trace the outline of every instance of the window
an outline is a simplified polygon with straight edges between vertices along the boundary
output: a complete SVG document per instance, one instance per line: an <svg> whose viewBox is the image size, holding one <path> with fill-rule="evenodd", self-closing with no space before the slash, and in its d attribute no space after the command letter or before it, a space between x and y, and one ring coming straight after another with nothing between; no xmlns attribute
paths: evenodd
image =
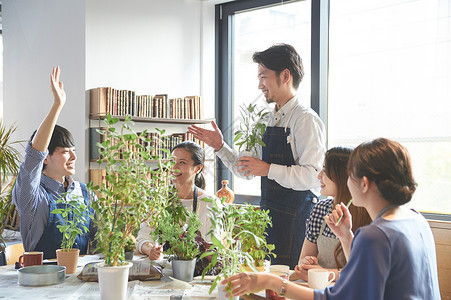
<svg viewBox="0 0 451 300"><path fill-rule="evenodd" d="M258 1L243 0L224 4L218 31L218 61L220 77L217 82L218 92L217 116L224 124L233 124L239 103L260 102L255 73L256 66L251 60L252 53L264 49L273 43L281 41L293 44L303 57L307 75L299 90L304 103L317 110L327 126L328 148L339 145L355 146L365 141L379 137L385 137L399 141L408 148L411 153L415 177L419 185L410 206L427 214L433 213L435 218L442 213L448 221L451 213L451 202L447 199L451 191L451 106L451 14L451 0L390 0L294 1L275 6L279 1L262 0ZM259 195L259 182L244 185L235 179L235 193ZM232 129L226 129L226 141L231 145ZM216 173L230 179L228 171L224 170ZM253 6L236 7L240 4L253 2ZM309 44L311 53L307 53L304 47ZM282 36L282 32L291 32L290 36ZM273 5L256 9L257 5ZM306 40L311 28L310 42Z"/></svg>
<svg viewBox="0 0 451 300"><path fill-rule="evenodd" d="M451 192L451 100L451 0L419 0L415 1L393 0L342 0L330 2L328 133L328 147L339 145L357 145L361 142L379 137L385 137L399 141L407 147L412 157L415 178L419 185L410 206L420 211L451 213L451 203L448 198Z"/></svg>

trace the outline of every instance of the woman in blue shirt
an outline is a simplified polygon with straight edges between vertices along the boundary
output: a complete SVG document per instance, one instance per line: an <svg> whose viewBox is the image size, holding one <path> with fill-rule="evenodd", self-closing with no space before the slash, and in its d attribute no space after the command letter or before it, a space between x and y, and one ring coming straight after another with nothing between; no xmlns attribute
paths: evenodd
<svg viewBox="0 0 451 300"><path fill-rule="evenodd" d="M341 242L345 255L348 261L335 285L322 290L312 290L286 281L286 280L268 273L244 273L233 276L228 279L232 285L232 293L236 295L268 288L294 299L387 299L440 299L437 271L435 247L433 236L427 221L417 212L402 206L410 201L417 185L413 178L410 155L405 147L398 143L387 139L380 138L360 145L352 152L348 165L348 185L355 205L366 208L373 222L369 225L358 229L354 235L351 230L352 218L345 204L341 203L326 219L328 225ZM341 221L335 225L341 216Z"/></svg>

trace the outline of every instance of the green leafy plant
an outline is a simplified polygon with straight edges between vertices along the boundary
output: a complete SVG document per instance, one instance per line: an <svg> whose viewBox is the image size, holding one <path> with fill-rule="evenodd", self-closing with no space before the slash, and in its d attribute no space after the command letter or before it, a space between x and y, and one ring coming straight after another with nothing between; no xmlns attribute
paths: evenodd
<svg viewBox="0 0 451 300"><path fill-rule="evenodd" d="M209 208L211 215L212 228L210 232L213 247L207 252L201 255L201 258L211 255L212 258L210 263L204 270L202 274L202 280L208 271L216 266L218 262L221 266L221 271L213 282L210 290L210 294L214 289L222 278L227 278L241 271L244 263L253 267L253 259L251 255L243 250L239 239L246 234L248 238L255 240L256 236L246 230L238 230L243 225L245 210L239 206L230 205L225 203L225 196L220 201L208 200L212 204ZM230 286L225 288L230 292Z"/></svg>
<svg viewBox="0 0 451 300"><path fill-rule="evenodd" d="M151 154L154 149L151 145L153 141L149 138L146 130L140 133L135 132L132 128L133 123L130 116L126 116L118 131L115 127L119 120L108 115L105 117L106 130L98 130L99 134L103 134L107 137L103 142L97 144L101 159L97 162L106 169L106 183L102 183L101 186L93 186L92 182L88 185L90 189L97 192L99 197L98 201L93 202L93 207L96 214L98 228L96 234L97 248L105 257L105 266L120 266L124 260L124 250L129 237L139 227L142 222L149 222L150 226L155 226L154 220L158 219L174 194L173 189L168 183L172 177L169 171L173 164L169 150L161 149L169 158L164 160L161 156ZM148 161L155 161L158 166L154 169ZM159 134L164 135L164 131L160 130Z"/></svg>
<svg viewBox="0 0 451 300"><path fill-rule="evenodd" d="M241 217L240 227L234 229L234 235L239 238L241 245L241 250L249 254L253 258L255 267L259 267L264 265L264 260L271 256L276 257L276 254L272 253L275 248L274 244L267 244L266 239L266 234L265 230L270 226L272 226L272 222L269 214L269 210L261 210L260 208L248 204L237 207L241 212Z"/></svg>
<svg viewBox="0 0 451 300"><path fill-rule="evenodd" d="M0 251L4 250L5 244L2 234L5 228L7 219L9 218L14 210L14 206L12 202L12 197L11 192L15 182L15 179L20 167L21 156L18 150L13 145L21 145L22 141L13 141L12 137L17 128L14 124L7 129L2 120L0 120Z"/></svg>
<svg viewBox="0 0 451 300"><path fill-rule="evenodd" d="M159 219L157 228L155 232L156 238L169 244L169 248L166 252L167 254L174 255L174 259L181 260L193 260L200 252L199 247L195 240L198 231L201 225L198 215L195 213L187 210L179 201L175 201L174 208L171 204L171 210L166 210L167 214Z"/></svg>
<svg viewBox="0 0 451 300"><path fill-rule="evenodd" d="M52 214L61 214L63 219L61 223L56 226L62 234L61 250L68 251L73 248L77 235L81 235L86 233L90 230L84 225L90 216L90 206L85 204L82 196L71 196L64 192L56 202L58 204L62 204L62 207L51 211Z"/></svg>
<svg viewBox="0 0 451 300"><path fill-rule="evenodd" d="M235 132L234 142L239 148L239 152L243 146L245 151L249 151L257 153L257 145L266 146L262 139L266 129L267 124L267 120L269 112L264 109L257 111L256 104L250 104L247 106L244 105L240 106L240 113L243 121L240 125L240 129Z"/></svg>

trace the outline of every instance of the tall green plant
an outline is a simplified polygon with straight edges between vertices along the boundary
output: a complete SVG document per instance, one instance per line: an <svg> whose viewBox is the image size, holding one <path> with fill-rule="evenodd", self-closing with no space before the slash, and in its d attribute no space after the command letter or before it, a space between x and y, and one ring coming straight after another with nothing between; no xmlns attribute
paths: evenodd
<svg viewBox="0 0 451 300"><path fill-rule="evenodd" d="M72 196L69 196L64 192L56 202L58 204L62 204L62 207L51 211L52 214L61 214L63 219L61 223L56 226L62 234L61 250L68 251L73 248L77 235L82 235L88 232L90 230L84 225L90 216L90 207L84 203L84 198L76 195Z"/></svg>
<svg viewBox="0 0 451 300"><path fill-rule="evenodd" d="M0 250L4 250L5 244L2 236L6 223L7 217L9 217L14 209L14 206L12 202L11 190L14 185L15 179L20 167L21 156L19 151L13 145L19 145L24 141L13 141L12 137L17 128L14 124L7 129L2 120L0 120Z"/></svg>
<svg viewBox="0 0 451 300"><path fill-rule="evenodd" d="M158 219L159 215L164 209L174 194L172 188L169 184L171 177L170 170L173 164L171 159L164 159L160 156L151 155L153 148L151 139L147 137L147 130L137 134L132 128L133 123L130 116L126 116L118 131L115 126L119 120L107 114L105 121L107 127L105 131L99 130L99 134L105 134L106 138L104 142L98 144L101 159L97 162L106 169L106 182L99 186L94 187L92 183L88 184L90 189L98 192L99 199L92 204L96 215L98 228L96 234L97 246L99 251L105 255L105 264L109 266L116 266L121 264L124 259L124 249L131 234L139 227L142 222L149 222L154 226L154 219ZM151 164L147 163L151 160L156 161L158 167L154 170ZM170 151L166 149L161 149L170 157ZM162 136L164 131L159 131Z"/></svg>
<svg viewBox="0 0 451 300"><path fill-rule="evenodd" d="M240 113L243 121L240 125L239 130L235 132L234 142L239 148L239 152L244 146L244 150L253 152L257 154L257 149L258 145L265 146L265 144L262 139L266 129L267 124L267 120L269 112L264 109L257 111L256 104L250 104L247 106L244 105L240 106Z"/></svg>

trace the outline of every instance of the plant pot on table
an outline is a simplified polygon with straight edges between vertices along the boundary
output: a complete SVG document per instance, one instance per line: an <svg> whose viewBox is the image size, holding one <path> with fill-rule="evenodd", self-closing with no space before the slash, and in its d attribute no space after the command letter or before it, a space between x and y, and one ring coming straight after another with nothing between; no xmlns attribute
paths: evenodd
<svg viewBox="0 0 451 300"><path fill-rule="evenodd" d="M220 282L218 282L217 288L218 296L219 300L239 300L239 296L235 296L229 297L227 296L227 292L224 291L224 290L226 287L226 285L221 284L222 278Z"/></svg>
<svg viewBox="0 0 451 300"><path fill-rule="evenodd" d="M57 260L57 264L60 266L65 266L66 268L66 274L71 274L76 272L77 270L78 261L80 249L70 248L72 249L57 249L56 252Z"/></svg>
<svg viewBox="0 0 451 300"><path fill-rule="evenodd" d="M130 261L122 265L111 267L113 266L105 266L104 262L95 264L98 272L98 281L99 281L101 300L123 300L127 299L127 287L128 283L129 271L133 264Z"/></svg>
<svg viewBox="0 0 451 300"><path fill-rule="evenodd" d="M173 277L180 280L184 281L189 282L193 280L194 272L196 264L196 258L195 258L191 260L172 260L172 265Z"/></svg>

